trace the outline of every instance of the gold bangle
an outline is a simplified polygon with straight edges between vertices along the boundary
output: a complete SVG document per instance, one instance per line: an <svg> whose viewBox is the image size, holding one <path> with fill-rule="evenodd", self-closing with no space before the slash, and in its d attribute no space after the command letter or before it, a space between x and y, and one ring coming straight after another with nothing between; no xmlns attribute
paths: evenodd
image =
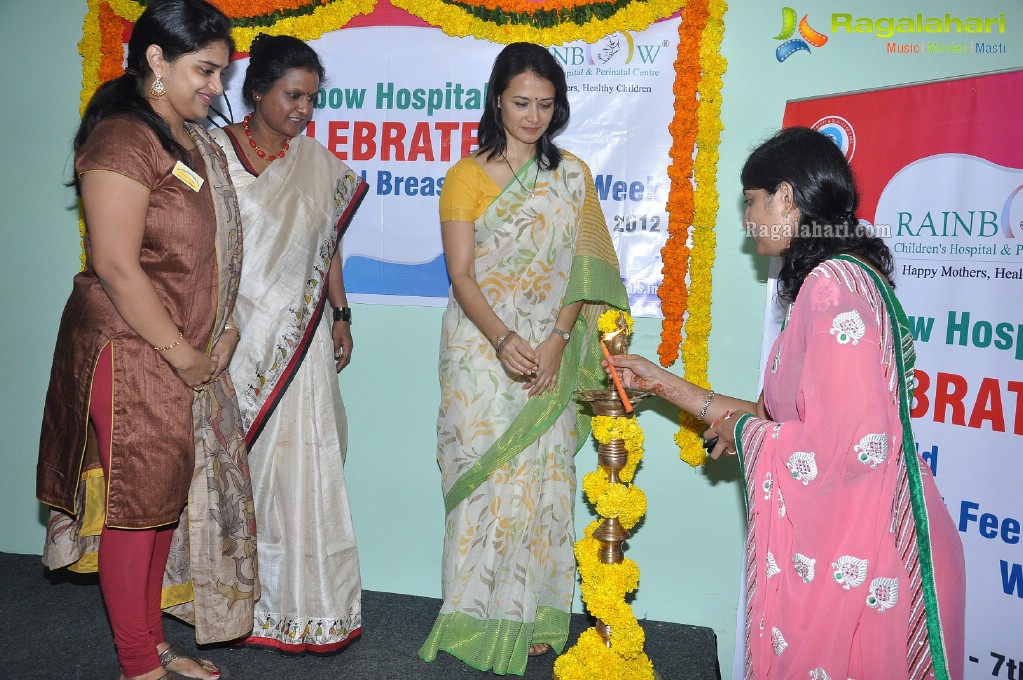
<svg viewBox="0 0 1023 680"><path fill-rule="evenodd" d="M223 332L231 330L235 331L240 337L240 328L235 322L231 321L226 321L223 325Z"/></svg>
<svg viewBox="0 0 1023 680"><path fill-rule="evenodd" d="M153 349L158 352L163 352L171 349L177 346L182 341L183 337L183 332L179 332L177 339L172 343L162 347L154 346L153 345Z"/></svg>

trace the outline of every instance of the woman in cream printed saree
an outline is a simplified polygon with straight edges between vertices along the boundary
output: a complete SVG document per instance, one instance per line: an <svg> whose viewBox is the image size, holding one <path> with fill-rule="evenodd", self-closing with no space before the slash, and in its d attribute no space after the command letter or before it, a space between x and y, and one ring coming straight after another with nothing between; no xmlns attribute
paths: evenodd
<svg viewBox="0 0 1023 680"><path fill-rule="evenodd" d="M440 358L441 403L438 420L438 455L446 513L441 612L419 655L429 662L444 650L476 669L523 675L528 656L565 647L575 577L573 513L576 483L573 457L588 435L588 418L578 417L573 390L604 386L595 320L609 306L628 307L617 261L588 168L581 160L556 148L551 139L567 123L569 114L564 71L544 48L523 42L507 46L495 60L480 130L480 150L449 169L441 197L442 236L452 288L442 327Z"/></svg>
<svg viewBox="0 0 1023 680"><path fill-rule="evenodd" d="M253 42L242 95L253 110L243 122L212 133L225 148L238 197L247 244L245 268L241 280L235 318L245 331L230 365L238 383L238 396L249 449L259 544L262 596L256 604L253 633L243 642L292 654L337 652L361 634L361 584L358 553L345 484L344 464L347 448L347 420L336 374L350 361L353 342L340 261L341 238L367 190L365 182L317 141L301 134L311 115L324 70L315 51L296 37L259 35Z"/></svg>

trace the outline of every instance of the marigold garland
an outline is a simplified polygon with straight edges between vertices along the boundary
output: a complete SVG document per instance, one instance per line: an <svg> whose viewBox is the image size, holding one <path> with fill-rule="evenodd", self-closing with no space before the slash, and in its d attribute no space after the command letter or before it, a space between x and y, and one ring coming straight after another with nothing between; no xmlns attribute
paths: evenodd
<svg viewBox="0 0 1023 680"><path fill-rule="evenodd" d="M672 138L670 176L668 240L662 249L663 281L658 291L663 316L661 340L658 351L662 365L671 366L681 354L684 362L684 378L706 388L709 358L708 345L711 322L712 273L716 243L714 228L718 207L717 176L718 149L722 128L720 117L722 77L727 64L720 51L727 5L724 0L690 0L679 28L680 38L676 63L676 111L670 127ZM694 416L680 410L680 429L674 438L680 449L680 459L695 467L706 463L707 456L698 439L704 427ZM699 55L697 64L690 59L693 52ZM692 247L688 244L692 226Z"/></svg>
<svg viewBox="0 0 1023 680"><path fill-rule="evenodd" d="M574 549L581 581L581 596L589 612L610 627L610 647L606 646L594 627L585 631L574 646L561 655L555 663L555 677L559 680L593 680L597 678L620 678L630 680L651 680L654 676L652 663L643 650L645 635L625 597L638 587L640 571L635 562L627 557L620 564L603 564L599 558L600 542L592 536L604 519L617 517L626 531L635 526L646 511L646 496L639 488L630 483L643 456L644 435L635 417L598 416L592 418L592 435L599 444L607 444L613 439L623 440L627 456L626 464L619 473L622 484L611 484L607 472L599 468L585 475L582 484L586 497L601 516L587 527ZM618 328L618 311L603 314L598 321L598 330L610 332ZM631 326L631 317L626 316Z"/></svg>
<svg viewBox="0 0 1023 680"><path fill-rule="evenodd" d="M305 41L314 40L326 33L340 29L356 16L371 13L377 4L377 0L331 0L329 4L323 4L308 11L278 17L274 15L245 19L237 19L232 22L236 24L232 32L237 48L242 51L248 51L252 42L259 33L265 33L271 35L290 35Z"/></svg>
<svg viewBox="0 0 1023 680"><path fill-rule="evenodd" d="M372 12L378 0L211 0L212 4L218 7L231 19L232 33L237 49L244 52L250 48L253 39L260 33L272 35L291 35L304 40L313 40L328 32L340 29L355 16ZM136 21L146 6L145 0L106 0L117 15L131 22ZM97 1L90 0L90 10Z"/></svg>
<svg viewBox="0 0 1023 680"><path fill-rule="evenodd" d="M694 216L694 205L692 179L694 150L698 131L698 119L694 114L698 109L697 95L701 72L699 61L700 42L708 17L708 0L691 0L687 3L679 29L679 41L675 66L677 77L674 85L675 99L675 112L669 127L672 139L672 145L669 153L673 161L668 168L670 188L667 206L668 218L668 238L661 251L663 279L658 291L663 316L661 340L658 351L662 365L669 366L677 359L682 336L683 324L688 304L688 290L686 280L690 263L689 232Z"/></svg>
<svg viewBox="0 0 1023 680"><path fill-rule="evenodd" d="M586 7L595 4L593 0L457 0L457 4L464 6L478 7L493 10L502 10L506 12L531 14L539 11L564 10Z"/></svg>
<svg viewBox="0 0 1023 680"><path fill-rule="evenodd" d="M619 477L623 482L628 483L632 481L638 465L642 459L645 436L641 428L635 418L604 416L594 416L591 421L592 435L598 443L605 444L614 439L619 439L623 440L628 460L619 473Z"/></svg>
<svg viewBox="0 0 1023 680"><path fill-rule="evenodd" d="M403 9L454 37L472 37L502 44L520 41L526 41L548 46L580 40L593 43L614 32L644 30L654 22L671 16L680 10L683 0L618 0L557 2L553 0L536 3L525 0L391 0L392 5Z"/></svg>
<svg viewBox="0 0 1023 680"><path fill-rule="evenodd" d="M719 205L719 196L716 184L720 137L723 126L720 119L722 78L728 64L719 51L724 31L724 17L727 7L725 0L709 0L709 13L700 47L700 62L702 74L698 87L700 104L698 111L697 155L694 166L695 179L693 244L691 256L688 318L685 323L685 338L681 347L685 379L704 387L709 387L708 374L709 353L708 344L711 327L711 307L712 273L716 249L716 235L714 227ZM707 454L699 437L705 425L689 413L680 412L680 428L675 437L683 461L694 467L706 464Z"/></svg>
<svg viewBox="0 0 1023 680"><path fill-rule="evenodd" d="M244 18L273 15L288 11L308 9L338 1L336 0L210 0L230 18Z"/></svg>
<svg viewBox="0 0 1023 680"><path fill-rule="evenodd" d="M123 63L124 53L122 46L123 34L123 23L120 18L115 15L108 3L102 3L99 8L99 23L101 34L101 57L98 72L98 82L104 82L118 77L124 73Z"/></svg>
<svg viewBox="0 0 1023 680"><path fill-rule="evenodd" d="M620 321L624 321L626 334L631 336L633 332L634 320L629 313L621 310L611 309L602 314L598 319L597 328L603 334L612 333L621 330Z"/></svg>

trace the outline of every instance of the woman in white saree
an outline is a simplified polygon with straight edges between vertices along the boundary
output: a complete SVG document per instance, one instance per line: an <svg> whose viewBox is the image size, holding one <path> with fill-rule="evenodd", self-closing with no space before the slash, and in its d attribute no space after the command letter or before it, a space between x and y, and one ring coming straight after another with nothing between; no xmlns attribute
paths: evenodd
<svg viewBox="0 0 1023 680"><path fill-rule="evenodd" d="M256 605L253 633L243 642L291 653L338 651L361 634L361 578L343 470L347 444L347 423L336 374L350 362L352 348L351 319L341 274L340 247L342 235L366 192L366 183L315 140L300 134L310 118L324 70L314 50L293 37L259 35L252 46L242 95L253 109L243 122L213 132L227 153L231 175L237 189L247 249L235 317L244 332L232 361L249 451L257 527L262 596ZM329 301L334 313L323 313Z"/></svg>
<svg viewBox="0 0 1023 680"><path fill-rule="evenodd" d="M443 650L477 669L524 675L528 656L563 649L567 639L575 576L573 512L576 486L574 455L588 434L589 419L577 417L574 389L604 386L595 320L608 306L628 307L616 257L588 168L580 159L557 148L551 138L567 124L569 113L564 72L548 51L534 44L514 43L505 48L495 61L480 127L480 150L449 169L440 200L442 238L452 287L442 326L440 361L441 402L438 419L438 454L446 512L441 612L419 656L430 662Z"/></svg>

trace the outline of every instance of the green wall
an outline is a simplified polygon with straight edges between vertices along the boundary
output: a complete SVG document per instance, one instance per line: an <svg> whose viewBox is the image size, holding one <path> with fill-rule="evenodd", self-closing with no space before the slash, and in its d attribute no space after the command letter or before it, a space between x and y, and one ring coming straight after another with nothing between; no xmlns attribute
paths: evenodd
<svg viewBox="0 0 1023 680"><path fill-rule="evenodd" d="M764 306L766 263L757 260L741 237L738 170L748 150L779 125L786 100L1023 66L1023 2L984 0L970 2L817 0L797 6L780 1L734 0L727 15L723 50L730 63L725 79L719 183L722 199L719 213L710 376L717 391L755 397ZM41 411L57 323L79 261L74 194L62 186L71 171L69 145L77 120L81 62L77 49L86 0L0 0L0 121L5 132L0 177L3 210L0 285L3 291L0 368L6 385L0 394L3 470L0 480L0 551L39 554L43 536L41 508L34 499L34 469ZM439 596L443 508L434 456L437 398L436 357L441 311L435 308L358 306L355 310L355 362L341 377L351 428L347 473L366 589ZM674 413L662 405L644 404L640 417L647 434L647 454L636 480L649 496L649 514L627 547L642 569L642 582L633 605L639 617L710 626L717 631L724 678L730 677L744 513L734 459L696 471L679 461L673 443ZM852 35L830 31L832 12L851 12L859 17L965 14L975 16L1005 15L1005 55L887 55L883 39L868 34ZM773 53L785 3L810 16L811 26L831 36L829 43L811 54L799 53L780 65ZM637 322L632 351L654 356L661 324L645 319ZM595 456L586 448L578 460L580 473L593 469ZM589 522L589 510L579 505L578 526Z"/></svg>

